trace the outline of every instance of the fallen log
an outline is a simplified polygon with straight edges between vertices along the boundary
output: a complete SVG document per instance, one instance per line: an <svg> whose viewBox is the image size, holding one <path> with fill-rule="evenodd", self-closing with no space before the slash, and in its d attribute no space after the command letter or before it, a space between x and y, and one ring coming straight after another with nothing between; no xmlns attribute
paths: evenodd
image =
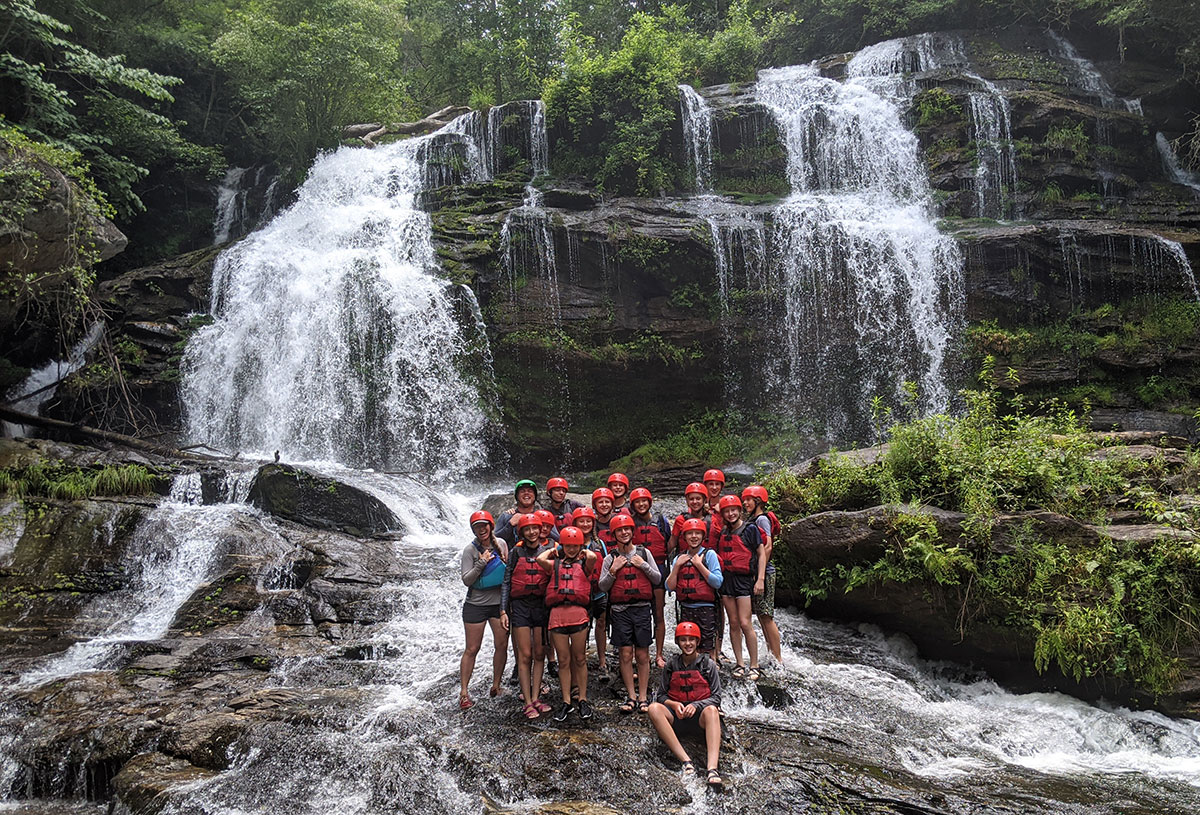
<svg viewBox="0 0 1200 815"><path fill-rule="evenodd" d="M376 147L375 140L385 135L393 134L404 135L420 135L437 130L464 113L468 112L470 107L450 105L417 121L386 124L380 123L361 123L343 127L342 134L345 139L360 139L367 147Z"/></svg>
<svg viewBox="0 0 1200 815"><path fill-rule="evenodd" d="M0 419L19 424L39 427L64 433L75 438L97 439L165 457L204 461L218 460L218 457L184 451L176 448L156 444L127 435L22 412L0 404Z"/></svg>

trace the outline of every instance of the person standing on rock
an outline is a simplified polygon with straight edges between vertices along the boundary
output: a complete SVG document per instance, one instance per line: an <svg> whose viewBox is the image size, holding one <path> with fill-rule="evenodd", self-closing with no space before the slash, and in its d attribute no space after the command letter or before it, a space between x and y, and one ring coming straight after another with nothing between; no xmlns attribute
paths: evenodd
<svg viewBox="0 0 1200 815"><path fill-rule="evenodd" d="M762 537L758 526L746 523L741 502L737 496L727 495L720 499L718 507L724 522L717 547L723 575L721 590L723 606L729 621L729 636L736 663L731 676L756 681L759 676L757 637L751 619L752 597L763 592L766 561L761 556ZM743 663L742 637L745 638L750 660L749 670Z"/></svg>
<svg viewBox="0 0 1200 815"><path fill-rule="evenodd" d="M595 535L611 548L616 543L609 525L613 517L617 514L613 508L613 492L607 488L598 488L592 492L592 507L595 513Z"/></svg>
<svg viewBox="0 0 1200 815"><path fill-rule="evenodd" d="M718 769L722 727L720 709L721 682L716 663L700 649L701 632L693 622L681 622L675 628L675 640L682 653L673 655L662 672L654 703L649 706L648 715L658 735L681 764L681 772L687 776L694 772L694 765L680 741L680 735L703 735L706 746L707 782L711 789L719 789L724 785Z"/></svg>
<svg viewBox="0 0 1200 815"><path fill-rule="evenodd" d="M707 506L711 518L708 545L709 549L716 551L720 534L723 527L723 523L718 506L726 481L725 472L716 468L710 468L704 472L701 480L705 487ZM716 659L720 663L720 654L722 649L725 629L726 615L723 605L718 605L716 612L717 623L715 647Z"/></svg>
<svg viewBox="0 0 1200 815"><path fill-rule="evenodd" d="M745 517L759 528L763 542L759 556L766 561L763 591L756 591L752 598L752 613L757 616L768 649L777 662L782 666L781 645L781 634L774 618L775 606L776 569L772 561L773 543L780 530L779 523L774 514L767 510L769 495L765 486L752 485L742 489L741 498Z"/></svg>
<svg viewBox="0 0 1200 815"><path fill-rule="evenodd" d="M633 543L637 546L642 546L650 552L656 564L662 564L663 568L670 562L667 544L670 538L670 527L660 512L651 512L653 500L652 494L648 489L640 487L631 491L629 498L631 514L635 522ZM665 589L661 584L655 587L653 605L656 664L660 669L665 665L664 647L665 631Z"/></svg>
<svg viewBox="0 0 1200 815"><path fill-rule="evenodd" d="M522 479L517 482L514 488L515 505L512 509L502 513L497 524L495 535L507 542L511 547L517 544L519 536L515 527L515 519L521 515L535 512L537 508L537 487L534 481L527 479Z"/></svg>
<svg viewBox="0 0 1200 815"><path fill-rule="evenodd" d="M714 516L709 512L707 500L708 494L705 484L698 482L691 482L685 489L684 495L686 506L685 511L677 516L672 525L671 537L668 543L668 551L681 552L686 548L683 544L681 538L682 524L689 519L698 519L704 522L706 539L709 533L710 519Z"/></svg>
<svg viewBox="0 0 1200 815"><path fill-rule="evenodd" d="M606 485L613 495L613 512L629 514L628 495L630 484L628 477L624 473L614 472L608 476Z"/></svg>
<svg viewBox="0 0 1200 815"><path fill-rule="evenodd" d="M501 622L506 631L510 631L517 651L519 683L525 704L523 712L527 719L536 719L542 714L550 712L551 707L539 699L545 658L543 639L549 616L544 599L550 576L537 564L537 558L547 547L539 547L540 521L533 513L517 515L516 527L521 537L520 543L512 548L505 573L501 594Z"/></svg>
<svg viewBox="0 0 1200 815"><path fill-rule="evenodd" d="M653 633L652 620L653 588L661 583L661 574L651 554L643 547L635 546L633 540L635 523L631 515L619 514L612 518L610 524L616 543L616 552L610 551L603 564L600 579L600 588L609 592L612 639L620 654L620 673L628 698L619 709L626 713L638 710L645 712L648 706L647 696L649 679L649 648ZM634 686L634 658L637 662L637 690Z"/></svg>
<svg viewBox="0 0 1200 815"><path fill-rule="evenodd" d="M607 683L611 680L607 655L607 630L608 594L599 588L600 567L591 572L592 588L590 613L595 629L595 640L600 682ZM608 546L595 535L595 511L589 507L580 507L573 512L573 525L581 531L584 536L586 547L597 555L597 564L602 564L608 553Z"/></svg>
<svg viewBox="0 0 1200 815"><path fill-rule="evenodd" d="M491 627L494 643L493 666L493 680L489 696L496 697L500 692L502 678L507 659L508 634L501 622L501 594L506 568L508 548L505 543L494 535L494 520L491 514L482 510L471 514L470 523L474 538L465 548L461 557L461 571L463 583L468 587L462 613L465 632L465 649L460 662L460 710L470 709L474 703L469 695L468 688L483 639L485 627Z"/></svg>
<svg viewBox="0 0 1200 815"><path fill-rule="evenodd" d="M543 508L551 512L556 520L556 528L561 529L572 524L573 512L582 506L577 502L568 498L569 484L565 478L559 477L553 477L548 480L546 487L546 494L542 503Z"/></svg>
<svg viewBox="0 0 1200 815"><path fill-rule="evenodd" d="M593 711L587 696L587 670L586 651L590 624L591 574L600 570L596 554L586 548L584 534L576 527L564 527L558 545L541 552L536 561L549 576L545 602L549 608L549 633L557 655L562 705L552 718L557 722L563 722L576 711L582 720L592 719Z"/></svg>
<svg viewBox="0 0 1200 815"><path fill-rule="evenodd" d="M708 529L706 522L697 518L689 518L682 523L681 530L683 551L675 558L665 582L668 589L675 592L679 606L679 621L692 622L698 626L701 650L712 655L716 660L716 612L720 602L719 590L723 581L720 562L715 552L702 546L707 539Z"/></svg>

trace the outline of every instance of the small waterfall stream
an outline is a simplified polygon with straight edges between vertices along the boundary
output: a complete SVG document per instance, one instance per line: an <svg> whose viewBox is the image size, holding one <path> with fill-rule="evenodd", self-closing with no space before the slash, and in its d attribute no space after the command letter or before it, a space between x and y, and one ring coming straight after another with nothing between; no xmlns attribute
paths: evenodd
<svg viewBox="0 0 1200 815"><path fill-rule="evenodd" d="M1165 174L1174 182L1189 187L1200 198L1200 174L1187 170L1180 166L1176 154L1169 141L1162 132L1157 132L1155 137L1156 147L1161 157Z"/></svg>

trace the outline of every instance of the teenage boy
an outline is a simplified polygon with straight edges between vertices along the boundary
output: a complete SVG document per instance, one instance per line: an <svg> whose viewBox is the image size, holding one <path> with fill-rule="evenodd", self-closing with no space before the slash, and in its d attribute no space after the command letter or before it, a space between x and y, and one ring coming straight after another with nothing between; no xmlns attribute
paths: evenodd
<svg viewBox="0 0 1200 815"><path fill-rule="evenodd" d="M675 757L681 761L681 770L685 775L694 772L694 765L680 741L680 735L704 735L707 754L707 782L711 789L719 789L724 785L718 769L721 738L720 695L721 683L716 663L706 654L699 651L700 631L693 622L681 622L676 626L675 639L681 653L671 657L661 674L660 684L654 703L649 707L648 715L657 733Z"/></svg>

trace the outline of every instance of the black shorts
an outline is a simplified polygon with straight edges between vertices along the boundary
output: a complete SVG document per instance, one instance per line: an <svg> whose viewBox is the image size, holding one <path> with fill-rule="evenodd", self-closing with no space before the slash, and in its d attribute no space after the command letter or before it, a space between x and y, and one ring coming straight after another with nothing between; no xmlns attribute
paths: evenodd
<svg viewBox="0 0 1200 815"><path fill-rule="evenodd" d="M709 652L714 648L716 632L716 609L714 605L695 607L679 606L678 622L692 622L697 624L701 632L699 650L703 652Z"/></svg>
<svg viewBox="0 0 1200 815"><path fill-rule="evenodd" d="M589 609L590 616L594 620L607 613L609 601L607 594L603 594L593 598L590 604Z"/></svg>
<svg viewBox="0 0 1200 815"><path fill-rule="evenodd" d="M693 716L686 719L674 718L671 726L679 738L690 738L703 739L704 735L704 729L700 723L700 718L703 711L699 711Z"/></svg>
<svg viewBox="0 0 1200 815"><path fill-rule="evenodd" d="M549 609L540 598L523 598L512 598L509 615L510 619L510 629L519 627L540 628L546 628L549 620Z"/></svg>
<svg viewBox="0 0 1200 815"><path fill-rule="evenodd" d="M724 597L752 597L754 584L756 580L756 574L730 574L726 573L719 593Z"/></svg>
<svg viewBox="0 0 1200 815"><path fill-rule="evenodd" d="M586 622L579 624L559 627L550 629L549 634L571 635L586 630L590 627L590 622Z"/></svg>
<svg viewBox="0 0 1200 815"><path fill-rule="evenodd" d="M486 623L489 619L499 618L500 614L500 608L499 604L488 605L484 606L468 603L464 603L462 613L462 618L464 623L471 624Z"/></svg>
<svg viewBox="0 0 1200 815"><path fill-rule="evenodd" d="M649 648L653 635L653 618L650 603L627 606L619 611L610 612L611 644L616 647L633 646L639 648Z"/></svg>

